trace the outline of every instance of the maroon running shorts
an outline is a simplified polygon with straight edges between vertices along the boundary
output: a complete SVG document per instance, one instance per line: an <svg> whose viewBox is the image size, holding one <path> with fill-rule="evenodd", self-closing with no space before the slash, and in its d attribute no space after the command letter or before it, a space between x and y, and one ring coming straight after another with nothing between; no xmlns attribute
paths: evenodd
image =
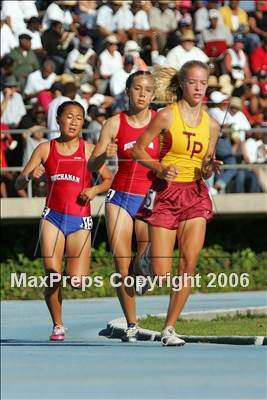
<svg viewBox="0 0 267 400"><path fill-rule="evenodd" d="M166 180L156 179L153 184L146 197L135 218L141 219L154 226L157 226L169 229L177 229L181 221L183 221L198 217L203 217L208 221L213 218L212 204L206 184L202 179L195 182L167 182Z"/></svg>

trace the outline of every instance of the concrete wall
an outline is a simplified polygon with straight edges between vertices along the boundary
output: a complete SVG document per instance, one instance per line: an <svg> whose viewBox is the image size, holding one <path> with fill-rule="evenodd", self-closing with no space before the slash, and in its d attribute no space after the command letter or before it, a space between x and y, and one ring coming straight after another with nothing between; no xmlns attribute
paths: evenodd
<svg viewBox="0 0 267 400"><path fill-rule="evenodd" d="M256 192L251 194L232 194L218 195L213 197L214 211L217 215L233 216L260 215L267 215L267 194L263 193L257 194ZM25 219L38 219L42 213L45 202L45 198L1 198L1 219L4 221L21 220L25 222ZM98 196L92 203L92 215L95 216L104 214L104 196Z"/></svg>

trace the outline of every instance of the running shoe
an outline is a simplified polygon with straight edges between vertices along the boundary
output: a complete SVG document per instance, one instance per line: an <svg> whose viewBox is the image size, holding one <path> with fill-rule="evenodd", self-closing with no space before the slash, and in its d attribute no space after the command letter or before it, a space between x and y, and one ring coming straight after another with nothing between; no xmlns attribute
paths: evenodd
<svg viewBox="0 0 267 400"><path fill-rule="evenodd" d="M49 338L52 341L64 341L65 337L65 330L64 326L60 325L56 325L53 329L53 330Z"/></svg>
<svg viewBox="0 0 267 400"><path fill-rule="evenodd" d="M162 331L161 336L161 342L163 346L183 346L185 343L185 341L178 336L173 326L168 326Z"/></svg>
<svg viewBox="0 0 267 400"><path fill-rule="evenodd" d="M148 281L147 277L146 277L142 275L136 275L135 278L135 291L137 295L143 295L150 287L149 281Z"/></svg>
<svg viewBox="0 0 267 400"><path fill-rule="evenodd" d="M121 339L124 342L135 342L137 341L138 333L138 326L135 324L131 324L125 331Z"/></svg>

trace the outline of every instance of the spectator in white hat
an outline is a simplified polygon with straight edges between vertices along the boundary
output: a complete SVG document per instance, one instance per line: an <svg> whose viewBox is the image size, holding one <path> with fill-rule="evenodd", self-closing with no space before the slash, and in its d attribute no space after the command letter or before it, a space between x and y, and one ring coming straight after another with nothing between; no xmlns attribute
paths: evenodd
<svg viewBox="0 0 267 400"><path fill-rule="evenodd" d="M178 70L188 61L194 60L201 61L205 63L209 62L209 57L199 48L195 46L195 34L189 30L183 34L180 39L181 44L175 47L169 51L166 57L167 59L167 64L172 67L176 68Z"/></svg>
<svg viewBox="0 0 267 400"><path fill-rule="evenodd" d="M221 128L231 126L232 122L232 118L228 110L229 106L229 96L228 96L224 94L219 91L213 91L210 95L210 101L209 106L213 105L213 107L208 109L208 114L216 120L219 124Z"/></svg>
<svg viewBox="0 0 267 400"><path fill-rule="evenodd" d="M100 79L98 82L98 89L101 93L105 93L108 83L108 81L113 74L122 68L123 64L122 57L120 53L117 49L119 43L116 35L109 35L106 39L106 49L99 55L100 65L99 71L100 73Z"/></svg>
<svg viewBox="0 0 267 400"><path fill-rule="evenodd" d="M205 52L209 57L217 57L221 55L225 51L227 47L231 46L233 41L232 35L228 28L221 24L219 24L220 12L216 9L210 9L208 13L209 19L209 27L205 28L201 33L199 39L199 45Z"/></svg>

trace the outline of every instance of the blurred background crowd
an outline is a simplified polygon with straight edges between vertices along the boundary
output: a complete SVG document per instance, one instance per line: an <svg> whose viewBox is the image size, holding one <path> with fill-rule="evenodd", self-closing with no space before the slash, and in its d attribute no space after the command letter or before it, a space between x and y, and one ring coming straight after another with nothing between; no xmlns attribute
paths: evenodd
<svg viewBox="0 0 267 400"><path fill-rule="evenodd" d="M1 197L28 196L27 191L15 191L14 182L17 172L28 160L35 147L43 141L57 137L56 109L64 100L75 99L82 104L86 113L83 137L93 144L97 141L103 124L108 117L126 109L128 102L125 92L125 83L129 75L137 70L151 70L167 66L179 70L185 61L198 60L208 63L211 71L204 105L221 126L221 134L217 148L217 156L226 166L218 177L210 179L209 183L212 194L227 193L267 192L266 162L267 162L267 1L211 0L207 1L171 0L94 1L4 0L1 4L1 47L0 51L1 79ZM46 187L45 178L32 183L33 196L45 196ZM162 106L162 102L156 99L153 107Z"/></svg>

